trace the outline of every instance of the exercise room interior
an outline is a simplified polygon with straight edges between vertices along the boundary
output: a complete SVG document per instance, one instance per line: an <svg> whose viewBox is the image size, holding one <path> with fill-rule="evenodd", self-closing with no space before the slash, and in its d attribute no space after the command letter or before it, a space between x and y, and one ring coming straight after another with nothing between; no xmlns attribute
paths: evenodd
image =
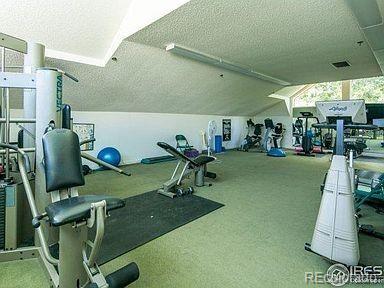
<svg viewBox="0 0 384 288"><path fill-rule="evenodd" d="M240 0L236 1L222 0L62 0L1 0L0 17L0 288L29 288L216 287L384 287L384 0Z"/></svg>

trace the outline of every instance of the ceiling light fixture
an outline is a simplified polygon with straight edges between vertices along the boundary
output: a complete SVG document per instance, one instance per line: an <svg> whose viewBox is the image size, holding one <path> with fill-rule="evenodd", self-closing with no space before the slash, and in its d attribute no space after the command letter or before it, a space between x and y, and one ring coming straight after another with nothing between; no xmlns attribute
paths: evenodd
<svg viewBox="0 0 384 288"><path fill-rule="evenodd" d="M284 86L288 86L292 84L286 81L261 73L257 72L247 67L224 60L224 59L209 55L186 48L173 43L166 46L166 51L185 57L221 68L235 72L262 80L270 82Z"/></svg>

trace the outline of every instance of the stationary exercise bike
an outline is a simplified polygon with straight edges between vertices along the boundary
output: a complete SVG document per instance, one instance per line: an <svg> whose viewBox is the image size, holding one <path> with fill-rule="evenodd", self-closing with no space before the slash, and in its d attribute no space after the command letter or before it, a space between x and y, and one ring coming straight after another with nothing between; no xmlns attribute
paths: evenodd
<svg viewBox="0 0 384 288"><path fill-rule="evenodd" d="M299 131L301 131L301 144L299 141L298 145L295 145L295 149L296 155L309 156L316 156L312 153L323 153L322 148L322 144L320 140L320 145L315 146L313 140L315 136L319 136L322 140L321 129L318 135L312 132L311 127L309 127L309 119L314 119L318 125L319 119L312 114L314 113L308 112L300 112L302 116L298 117L296 121L294 126L298 127ZM305 123L303 128L303 122ZM301 124L301 127L298 125Z"/></svg>
<svg viewBox="0 0 384 288"><path fill-rule="evenodd" d="M301 140L303 133L303 123L302 119L296 119L295 123L292 123L292 127L293 145L295 147L301 147Z"/></svg>
<svg viewBox="0 0 384 288"><path fill-rule="evenodd" d="M264 120L265 130L263 147L268 156L277 157L286 157L286 153L282 150L281 145L281 141L283 137L283 134L285 130L283 127L282 123L277 123L275 126L272 120L273 119L268 118Z"/></svg>
<svg viewBox="0 0 384 288"><path fill-rule="evenodd" d="M247 122L247 134L245 138L242 142L241 145L238 150L247 152L250 150L248 149L256 148L260 147L262 142L262 135L261 137L262 132L262 128L264 125L260 123L256 124L251 120L253 119L249 119Z"/></svg>

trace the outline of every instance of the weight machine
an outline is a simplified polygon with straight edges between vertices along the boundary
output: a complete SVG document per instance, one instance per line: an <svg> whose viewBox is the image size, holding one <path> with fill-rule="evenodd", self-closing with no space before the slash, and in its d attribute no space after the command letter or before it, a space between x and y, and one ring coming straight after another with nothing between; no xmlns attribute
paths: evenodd
<svg viewBox="0 0 384 288"><path fill-rule="evenodd" d="M125 204L122 200L106 196L78 195L76 187L84 184L81 168L81 156L125 175L130 175L121 170L80 151L80 144L77 136L72 130L69 105L63 105L63 75L77 82L76 78L58 69L44 67L45 49L42 44L28 43L23 40L0 33L0 47L2 47L2 68L0 73L1 103L1 124L0 143L3 167L5 167L4 178L0 182L0 262L32 258L38 258L45 268L52 287L59 288L87 287L91 288L124 287L139 278L139 271L136 263L131 263L105 277L104 277L96 263L97 257L104 233L104 222L109 210L122 208ZM22 216L26 210L30 210L32 215L28 217L35 229L35 246L20 248L20 235L24 226ZM6 49L25 54L24 64L23 73L6 72ZM24 118L12 118L10 106L10 89L23 89ZM11 123L24 123L27 131L23 136L23 148L11 145L10 140ZM13 152L17 154L19 174L10 171L10 156ZM50 245L60 242L58 259L51 256ZM93 241L87 240L87 228L96 227L96 236ZM25 198L28 203L29 209L21 205Z"/></svg>

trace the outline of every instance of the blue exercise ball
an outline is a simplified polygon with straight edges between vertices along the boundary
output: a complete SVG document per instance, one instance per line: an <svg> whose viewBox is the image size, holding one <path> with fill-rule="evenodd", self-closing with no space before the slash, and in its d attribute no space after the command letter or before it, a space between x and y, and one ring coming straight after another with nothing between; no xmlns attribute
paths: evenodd
<svg viewBox="0 0 384 288"><path fill-rule="evenodd" d="M118 166L121 160L121 155L119 151L115 148L111 147L108 147L104 148L98 153L97 158L112 165L117 166Z"/></svg>

